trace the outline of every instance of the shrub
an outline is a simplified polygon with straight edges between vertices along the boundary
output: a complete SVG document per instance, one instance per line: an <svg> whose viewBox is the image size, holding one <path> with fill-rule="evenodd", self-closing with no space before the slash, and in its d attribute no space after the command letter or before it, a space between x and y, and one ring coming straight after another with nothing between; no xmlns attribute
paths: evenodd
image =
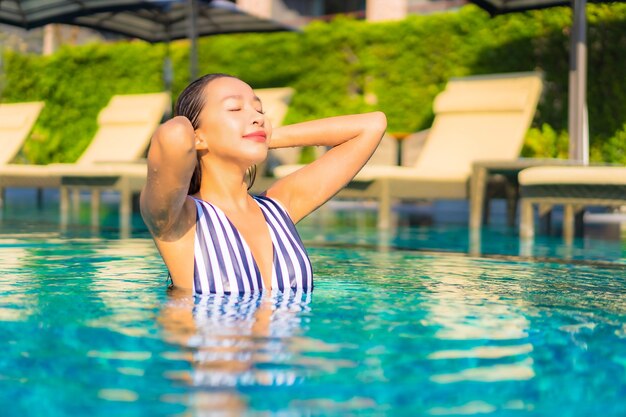
<svg viewBox="0 0 626 417"><path fill-rule="evenodd" d="M432 100L451 76L541 70L545 80L544 92L523 151L524 156L566 157L566 149L569 30L571 15L570 8L554 8L491 18L483 11L471 5L454 12L409 17L401 21L374 23L341 18L329 23L314 22L301 32L260 34L222 35L200 39L199 46L201 72L227 72L240 77L256 88L290 86L297 89L285 121L290 123L339 114L379 109L387 114L390 131L413 131L427 128L432 122ZM23 151L21 160L36 163L75 161L95 133L97 113L114 94L162 91L162 64L166 51L165 46L134 41L63 48L50 58L9 52L5 54L6 84L1 101L46 100L46 106ZM588 96L592 160L624 161L624 124L626 120L626 84L623 79L626 62L626 4L589 4L588 9L589 26L588 31ZM179 40L169 47L174 69L173 95L180 93L188 81L188 42Z"/></svg>

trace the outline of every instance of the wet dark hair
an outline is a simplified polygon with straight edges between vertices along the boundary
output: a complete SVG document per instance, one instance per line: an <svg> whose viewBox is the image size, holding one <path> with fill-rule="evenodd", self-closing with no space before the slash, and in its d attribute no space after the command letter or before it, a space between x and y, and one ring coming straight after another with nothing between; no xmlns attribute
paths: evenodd
<svg viewBox="0 0 626 417"><path fill-rule="evenodd" d="M175 105L174 112L175 116L184 116L190 121L194 130L199 129L199 116L205 104L204 95L204 91L207 85L213 81L220 78L238 78L228 74L218 73L209 73L197 79L188 85L179 96ZM200 188L202 173L199 153L197 154L196 161L196 165L193 172L188 191L188 195L196 194ZM256 165L252 165L246 172L248 179L248 189L250 189L254 183L256 176Z"/></svg>

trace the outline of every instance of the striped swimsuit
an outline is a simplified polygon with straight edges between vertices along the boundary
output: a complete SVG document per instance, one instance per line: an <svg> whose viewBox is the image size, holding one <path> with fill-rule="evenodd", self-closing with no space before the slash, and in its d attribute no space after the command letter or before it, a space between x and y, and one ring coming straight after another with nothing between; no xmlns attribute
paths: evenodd
<svg viewBox="0 0 626 417"><path fill-rule="evenodd" d="M197 210L196 229L194 249L194 276L193 285L195 294L224 293L248 293L261 291L265 289L258 266L247 243L221 209L205 201L194 198ZM313 289L313 276L311 264L306 251L293 223L287 212L277 201L267 197L253 196L265 217L273 246L273 261L271 287L280 291L306 292Z"/></svg>

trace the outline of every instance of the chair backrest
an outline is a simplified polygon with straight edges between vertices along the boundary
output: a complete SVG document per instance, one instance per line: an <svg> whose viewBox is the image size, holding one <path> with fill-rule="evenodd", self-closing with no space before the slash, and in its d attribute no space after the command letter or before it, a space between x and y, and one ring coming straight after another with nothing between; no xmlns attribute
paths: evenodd
<svg viewBox="0 0 626 417"><path fill-rule="evenodd" d="M369 165L381 166L382 165L387 166L391 166L396 165L397 161L397 153L398 145L395 138L386 133L381 140L378 146L375 151L370 158L367 163Z"/></svg>
<svg viewBox="0 0 626 417"><path fill-rule="evenodd" d="M415 165L420 171L438 173L445 172L458 177L469 176L473 162L479 160L513 160L519 157L526 133L532 121L542 89L542 76L539 72L499 74L451 79L444 90L437 96L434 103L435 118L428 138Z"/></svg>
<svg viewBox="0 0 626 417"><path fill-rule="evenodd" d="M273 127L277 127L281 126L286 115L292 97L294 93L294 89L290 87L283 87L281 88L277 88L255 89L254 92L261 101L266 118L270 121Z"/></svg>
<svg viewBox="0 0 626 417"><path fill-rule="evenodd" d="M0 165L9 164L21 148L39 115L44 106L44 102L28 102L24 103L6 103L0 104Z"/></svg>
<svg viewBox="0 0 626 417"><path fill-rule="evenodd" d="M83 164L89 164L99 162L133 162L142 157L146 150L152 135L170 106L170 97L168 93L153 93L149 94L118 95L113 96L107 105L98 115L98 130L90 144L76 163Z"/></svg>

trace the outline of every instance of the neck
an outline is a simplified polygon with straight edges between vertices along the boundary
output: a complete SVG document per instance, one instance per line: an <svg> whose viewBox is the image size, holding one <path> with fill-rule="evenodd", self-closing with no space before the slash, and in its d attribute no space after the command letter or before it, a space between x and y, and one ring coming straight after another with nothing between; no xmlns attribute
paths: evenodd
<svg viewBox="0 0 626 417"><path fill-rule="evenodd" d="M228 209L245 209L250 200L245 179L246 168L234 163L207 157L201 160L202 168L202 178L198 197L203 200L218 204L221 208Z"/></svg>

